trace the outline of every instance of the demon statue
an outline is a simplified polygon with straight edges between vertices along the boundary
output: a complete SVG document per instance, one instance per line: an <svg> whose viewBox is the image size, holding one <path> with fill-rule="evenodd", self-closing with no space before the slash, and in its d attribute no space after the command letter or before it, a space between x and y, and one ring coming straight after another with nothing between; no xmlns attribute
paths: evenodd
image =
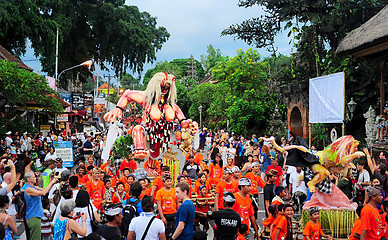
<svg viewBox="0 0 388 240"><path fill-rule="evenodd" d="M173 129L173 121L178 120L182 129L191 131L193 137L197 130L197 124L190 119L186 119L180 108L176 103L177 92L175 83L176 79L173 75L165 73L156 73L149 82L145 91L141 91L129 90L125 91L117 104L116 108L105 114L104 119L109 122L113 122L117 119L121 119L125 107L131 102L135 102L141 105L144 110L141 124L135 126L132 131L132 136L135 146L134 157L138 159L144 159L147 155L148 147L150 156L154 158L158 157L166 148L170 142L170 135Z"/></svg>

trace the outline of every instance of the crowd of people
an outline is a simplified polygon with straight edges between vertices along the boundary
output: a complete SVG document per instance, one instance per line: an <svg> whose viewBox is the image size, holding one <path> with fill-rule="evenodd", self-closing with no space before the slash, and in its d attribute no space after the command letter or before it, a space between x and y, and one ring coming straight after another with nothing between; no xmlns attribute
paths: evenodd
<svg viewBox="0 0 388 240"><path fill-rule="evenodd" d="M5 239L17 239L21 234L17 232L16 221L24 222L27 239L207 239L207 234L212 230L216 239L240 239L259 238L261 225L271 239L292 239L292 220L295 214L301 214L303 204L310 199L312 194L306 186L314 175L309 169L287 165L287 152L282 153L274 149L267 135L258 139L254 134L248 141L242 136L236 136L232 133L201 129L199 149L194 149L185 156L185 162L177 177L173 178L172 170L159 159L148 159L142 167L147 171L136 171L138 165L130 155L125 159L113 157L103 164L99 158L107 140L104 135L72 134L65 132L50 132L45 136L41 133L34 135L8 132L0 142L0 169L1 173L0 204L0 238L3 233ZM384 201L387 188L387 153L364 150L366 157L358 160L355 168L342 175L330 174L329 179L359 206L357 210L361 220L355 222L349 239L379 239L386 236L388 201ZM73 141L73 145L80 147L79 151L83 157L74 168L69 169L63 166L63 161L55 154L54 141ZM303 236L307 239L317 239L330 236L323 233L319 223L319 209L314 207L309 209L310 220L304 227ZM280 146L286 146L293 143L283 138L276 140ZM258 209L265 210L266 219L259 218ZM146 175L150 167L156 176ZM264 195L264 202L259 197L260 193ZM315 153L316 149L312 147L311 152Z"/></svg>

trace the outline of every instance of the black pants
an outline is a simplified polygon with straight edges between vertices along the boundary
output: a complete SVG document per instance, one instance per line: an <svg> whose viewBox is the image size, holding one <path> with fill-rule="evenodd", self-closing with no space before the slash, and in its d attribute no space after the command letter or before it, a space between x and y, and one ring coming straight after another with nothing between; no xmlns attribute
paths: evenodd
<svg viewBox="0 0 388 240"><path fill-rule="evenodd" d="M258 194L252 194L251 196L253 208L254 208L254 214L255 212L254 216L257 221L259 207L259 203Z"/></svg>
<svg viewBox="0 0 388 240"><path fill-rule="evenodd" d="M172 236L175 230L176 226L175 227L175 222L176 214L165 214L164 217L165 217L167 221L167 226L166 224L165 231L166 239L170 239Z"/></svg>

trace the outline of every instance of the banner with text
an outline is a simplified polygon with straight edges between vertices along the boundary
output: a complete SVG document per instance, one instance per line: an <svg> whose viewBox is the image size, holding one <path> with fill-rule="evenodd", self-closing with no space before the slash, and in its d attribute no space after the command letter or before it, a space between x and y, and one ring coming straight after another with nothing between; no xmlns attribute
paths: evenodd
<svg viewBox="0 0 388 240"><path fill-rule="evenodd" d="M73 167L74 164L73 159L73 154L72 141L56 141L52 143L55 149L55 152L58 158L61 158L63 161L63 166L68 168Z"/></svg>

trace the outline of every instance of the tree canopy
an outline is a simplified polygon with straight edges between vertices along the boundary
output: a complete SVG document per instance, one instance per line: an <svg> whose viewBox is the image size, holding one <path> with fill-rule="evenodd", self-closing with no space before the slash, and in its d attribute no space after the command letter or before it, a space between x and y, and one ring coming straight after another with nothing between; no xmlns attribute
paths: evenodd
<svg viewBox="0 0 388 240"><path fill-rule="evenodd" d="M36 55L41 57L42 70L53 76L55 69L55 44L57 26L59 30L59 71L79 64L89 59L93 59L109 64L118 75L128 68L139 72L143 70L143 65L148 62L153 62L156 58L155 54L169 38L166 28L157 26L156 18L145 12L140 12L136 6L125 5L125 0L29 0L25 1L11 0L0 0L0 7L1 14L0 23L0 44L15 53L19 56L26 52L27 42L30 41ZM73 71L86 73L86 69L78 68ZM64 74L72 74L71 70Z"/></svg>
<svg viewBox="0 0 388 240"><path fill-rule="evenodd" d="M204 125L211 128L226 129L228 119L230 124L230 130L240 134L257 133L263 133L266 128L266 119L269 118L274 108L279 102L275 95L269 89L269 79L267 73L267 64L262 58L258 51L250 49L243 51L240 49L235 57L226 57L216 64L212 71L214 83L206 83L195 87L189 94L192 104L189 111L191 116L198 120L199 112L198 107L202 105L203 121Z"/></svg>
<svg viewBox="0 0 388 240"><path fill-rule="evenodd" d="M46 109L53 112L63 112L63 108L58 101L54 96L58 94L48 86L47 79L40 75L35 73L30 72L26 70L19 68L16 63L0 60L0 84L2 87L0 90L0 98L6 99L11 105L25 105L28 101L38 104L42 105Z"/></svg>

